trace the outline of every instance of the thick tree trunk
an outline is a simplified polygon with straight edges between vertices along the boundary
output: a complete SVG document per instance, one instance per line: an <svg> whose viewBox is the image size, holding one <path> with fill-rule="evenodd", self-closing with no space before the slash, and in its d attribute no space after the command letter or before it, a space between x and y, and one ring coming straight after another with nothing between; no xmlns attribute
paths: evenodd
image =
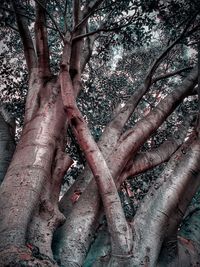
<svg viewBox="0 0 200 267"><path fill-rule="evenodd" d="M27 249L26 243L28 242L27 233L30 221L34 211L40 203L40 197L51 179L52 164L54 160L56 145L65 123L65 119L64 115L62 102L58 85L52 82L45 89L46 97L43 97L43 102L34 115L24 126L21 138L18 144L12 161L0 190L0 240L0 259L1 266L12 266L13 261L17 264L26 259L30 260L32 256L30 250ZM25 251L28 256L24 256Z"/></svg>

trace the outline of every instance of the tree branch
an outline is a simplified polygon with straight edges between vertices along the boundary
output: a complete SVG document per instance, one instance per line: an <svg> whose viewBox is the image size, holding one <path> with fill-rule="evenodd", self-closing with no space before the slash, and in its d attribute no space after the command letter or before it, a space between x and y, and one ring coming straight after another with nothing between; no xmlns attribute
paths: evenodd
<svg viewBox="0 0 200 267"><path fill-rule="evenodd" d="M187 118L185 126L180 126L176 133L174 133L174 138L170 138L162 143L159 147L146 152L141 152L137 154L134 158L129 161L127 165L122 172L122 174L118 177L117 182L117 187L118 187L129 177L133 177L145 171L155 167L160 164L165 162L169 160L172 155L182 144L183 143L186 136L189 124L189 118L188 120Z"/></svg>
<svg viewBox="0 0 200 267"><path fill-rule="evenodd" d="M185 71L191 70L193 67L185 67L187 68L183 68L172 72L166 73L162 75L156 77L152 79L152 84L158 82L156 81L160 81L160 80L172 77Z"/></svg>
<svg viewBox="0 0 200 267"><path fill-rule="evenodd" d="M171 50L177 43L185 37L185 34L191 24L191 23L194 19L196 17L197 13L188 21L188 22L185 27L181 34L180 34L178 38L174 39L176 40L170 44L159 56L153 63L149 70L147 75L145 79L145 82L146 86L150 86L152 82L152 78L156 70L159 66L161 62Z"/></svg>
<svg viewBox="0 0 200 267"><path fill-rule="evenodd" d="M134 230L137 234L135 240L139 241L138 238L144 238L142 244L137 247L135 253L138 257L138 263L143 259L146 248L151 246L151 249L149 253L149 257L151 261L150 265L155 266L159 255L162 243L166 235L172 230L170 225L174 218L172 218L175 213L178 216L185 212L183 207L186 199L189 201L200 184L200 180L197 174L199 172L200 148L200 143L197 139L183 155L182 148L177 151L170 161L162 176L149 191L135 217L134 222ZM148 238L147 235L146 221L150 222L151 233L148 232ZM151 221L147 219L151 216ZM191 179L193 187L191 187ZM191 188L191 190L187 190Z"/></svg>
<svg viewBox="0 0 200 267"><path fill-rule="evenodd" d="M82 27L82 25L86 23L88 19L88 18L92 16L96 10L105 0L98 0L94 1L88 5L87 4L84 11L83 9L83 17L82 21L81 21L75 26L74 31L74 32L78 30L78 29Z"/></svg>
<svg viewBox="0 0 200 267"><path fill-rule="evenodd" d="M50 13L45 7L39 0L35 0L36 3L37 1L37 4L41 6L45 11L48 15L54 25L60 36L63 41L64 41L64 37L57 24L53 17Z"/></svg>
<svg viewBox="0 0 200 267"><path fill-rule="evenodd" d="M79 23L80 19L80 0L74 0L73 3L73 25L74 23L73 27L75 28L78 23Z"/></svg>
<svg viewBox="0 0 200 267"><path fill-rule="evenodd" d="M172 93L167 96L149 113L136 124L133 129L127 131L121 135L118 145L115 150L115 155L113 155L113 158L117 157L115 160L119 161L119 155L117 156L120 150L124 150L131 155L138 149L139 144L142 144L147 138L152 133L156 130L174 109L184 98L187 94L187 93L193 89L197 81L197 68L195 67L183 82L181 86L177 87ZM123 169L124 165L124 159L123 162L120 168ZM146 135L148 131L148 136ZM120 158L121 160L121 155Z"/></svg>
<svg viewBox="0 0 200 267"><path fill-rule="evenodd" d="M89 61L92 55L94 43L96 39L96 38L93 34L93 36L88 37L85 41L84 49L82 55L80 66L81 74L85 68L86 65Z"/></svg>
<svg viewBox="0 0 200 267"><path fill-rule="evenodd" d="M78 109L75 102L74 94L70 76L65 70L60 73L60 79L62 96L64 105L66 112L68 118L74 134L80 146L83 151L97 183L98 185L104 206L110 232L111 235L112 251L115 254L128 255L131 251L132 237L129 231L129 227L126 221L120 201L115 184L110 173L106 163L97 145L93 139L80 111Z"/></svg>
<svg viewBox="0 0 200 267"><path fill-rule="evenodd" d="M34 21L34 18L29 16L30 15L24 14L21 12L20 13L18 9L17 14L28 19L32 21ZM16 13L16 11L6 7L1 6L0 9L13 13Z"/></svg>
<svg viewBox="0 0 200 267"><path fill-rule="evenodd" d="M50 76L51 72L50 71L49 54L48 41L47 30L45 25L46 23L46 0L41 0L40 2L36 0L36 11L35 30L35 36L37 53L38 57L38 62L39 72L40 74L40 71L42 76L46 77Z"/></svg>
<svg viewBox="0 0 200 267"><path fill-rule="evenodd" d="M21 12L17 11L16 13L21 16L26 18L31 21L35 21L35 18L33 17L28 16L30 15L24 14ZM13 13L15 13L15 11L11 9L3 7L0 7L0 9ZM56 31L58 30L54 28L46 24L47 25L45 25L47 29L50 29ZM12 26L6 22L7 25L15 30L19 31L17 30L19 29L16 29Z"/></svg>
<svg viewBox="0 0 200 267"><path fill-rule="evenodd" d="M83 39L82 41L81 39L76 42L72 42L71 52L70 65L70 75L73 83L73 87L75 91L75 94L79 94L78 93L81 87L81 57L82 53ZM80 2L79 0L75 0L74 3L73 15L74 27L74 29L79 22L81 17ZM82 33L85 30L86 22L84 23L82 23L80 27L75 31L73 33L73 37L78 35Z"/></svg>
<svg viewBox="0 0 200 267"><path fill-rule="evenodd" d="M29 74L31 74L32 69L37 67L37 59L33 43L30 32L28 28L27 22L25 18L20 15L19 15L21 8L21 6L18 0L16 1L14 1L12 0L12 5L15 12L16 19L19 31L21 38L23 44L25 57L28 70Z"/></svg>
<svg viewBox="0 0 200 267"><path fill-rule="evenodd" d="M122 25L110 28L100 28L91 32L90 32L83 34L77 36L73 38L73 42L75 42L76 41L92 35L102 32L111 32L118 31L123 28L130 25L133 19L133 17L130 18L132 19L128 20L130 21Z"/></svg>
<svg viewBox="0 0 200 267"><path fill-rule="evenodd" d="M140 90L136 91L130 99L122 109L120 104L117 108L118 112L116 112L116 114L110 122L106 127L103 132L98 143L98 145L102 152L106 160L108 158L109 154L111 154L114 148L115 147L120 136L123 128L125 124L134 110L138 100L142 94ZM63 208L68 214L69 208L70 210L72 206L70 200L71 195L76 191L83 193L85 189L92 177L87 172L79 179L77 179L70 189L64 196L62 201L61 204L62 208L63 206L66 208ZM143 87L140 89L143 90Z"/></svg>

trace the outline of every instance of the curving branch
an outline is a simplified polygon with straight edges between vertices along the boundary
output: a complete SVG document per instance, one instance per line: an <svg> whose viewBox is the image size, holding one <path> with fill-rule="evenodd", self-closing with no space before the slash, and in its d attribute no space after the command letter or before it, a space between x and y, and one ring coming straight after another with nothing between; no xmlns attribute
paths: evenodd
<svg viewBox="0 0 200 267"><path fill-rule="evenodd" d="M114 115L112 120L109 125L109 127L121 128L126 123L137 106L139 102L147 91L149 90L152 84L162 79L171 77L175 75L179 74L183 71L189 70L190 68L191 67L181 69L170 73L167 73L163 75L153 78L153 76L156 70L159 66L161 62L161 61L182 38L189 25L188 25L179 37L174 41L172 45L168 46L158 57L154 62L150 69L148 71L146 75L146 77L143 84L136 90L135 91L130 98L126 103L124 107L121 107L121 104L118 105L116 109L113 113Z"/></svg>
<svg viewBox="0 0 200 267"><path fill-rule="evenodd" d="M197 82L197 68L195 67L183 82L182 85L177 87L172 93L167 96L150 112L138 122L136 124L131 130L127 130L126 132L122 134L119 140L118 145L115 149L114 153L113 158L118 164L118 169L123 169L124 165L124 160L125 156L122 157L122 152L124 155L124 151L126 151L126 155L130 157L145 141L163 122L174 109L184 98L188 93L190 91L193 89Z"/></svg>
<svg viewBox="0 0 200 267"><path fill-rule="evenodd" d="M176 215L182 218L184 211L183 207L187 201L188 204L199 185L200 181L198 174L199 170L200 148L200 143L198 137L192 144L184 146L184 150L182 146L174 155L169 162L162 175L149 191L136 214L134 221L135 240L138 241L142 238L143 242L138 242L138 247L135 248L136 264L142 261L148 246L152 248L148 251L148 255L151 260L150 266L156 266L160 250L165 237L172 232L171 222L175 221L177 223L176 219L172 216ZM149 224L151 231L150 233L146 227L147 220ZM149 215L152 219L149 220ZM148 237L146 236L148 231Z"/></svg>
<svg viewBox="0 0 200 267"><path fill-rule="evenodd" d="M102 153L103 153L105 159L107 159L109 155L113 152L114 148L117 144L119 138L122 132L123 128L125 124L128 120L135 108L139 100L142 96L144 91L144 87L140 87L138 91L136 89L136 91L133 95L128 101L125 106L121 108L121 104L117 108L112 120L110 122L106 127L103 132L98 143L99 148L100 148ZM85 190L92 178L92 175L87 171L80 177L79 177L64 196L60 203L62 210L66 211L67 215L71 209L73 205L70 199L74 192L79 192L82 194Z"/></svg>
<svg viewBox="0 0 200 267"><path fill-rule="evenodd" d="M69 155L68 155L59 148L55 159L56 163L53 173L52 178L51 190L51 194L50 198L52 203L57 204L59 200L59 196L62 183L62 180L64 175L72 164L73 162Z"/></svg>
<svg viewBox="0 0 200 267"><path fill-rule="evenodd" d="M116 183L118 188L128 177L133 177L139 174L157 166L160 164L165 162L169 160L172 155L183 143L186 136L189 124L189 117L185 125L181 125L177 131L178 132L174 133L174 137L173 138L171 137L162 143L159 147L146 152L142 152L138 153L135 157L128 162L122 173L117 179Z"/></svg>
<svg viewBox="0 0 200 267"><path fill-rule="evenodd" d="M72 82L69 74L63 66L63 70L60 74L60 78L61 90L63 102L70 125L77 140L80 146L84 153L98 186L103 202L109 229L111 236L112 249L112 253L116 255L128 255L131 253L132 243L132 238L120 201L115 184L109 170L104 158L93 138L82 115L76 106Z"/></svg>

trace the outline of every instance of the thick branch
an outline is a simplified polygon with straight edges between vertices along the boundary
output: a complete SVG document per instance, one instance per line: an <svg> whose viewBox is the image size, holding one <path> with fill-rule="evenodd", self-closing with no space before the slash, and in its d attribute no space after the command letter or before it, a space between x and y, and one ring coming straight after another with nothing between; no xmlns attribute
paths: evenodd
<svg viewBox="0 0 200 267"><path fill-rule="evenodd" d="M153 110L137 123L133 129L126 132L120 137L121 141L115 151L114 159L118 162L122 162L121 163L120 169L123 169L124 165L124 158L122 159L122 154L124 156L124 152L126 150L126 155L130 157L146 139L149 136L157 129L172 111L182 100L187 94L187 93L193 89L197 81L197 68L194 68L185 80L183 81L182 85L177 88L170 94L162 100L160 102ZM120 151L123 151L123 154L121 153L120 155Z"/></svg>
<svg viewBox="0 0 200 267"><path fill-rule="evenodd" d="M188 128L188 123L183 127L182 125L179 129L174 135L174 138L170 138L162 143L159 147L146 152L137 153L139 154L134 158L130 160L120 176L118 177L117 182L117 187L118 187L123 183L125 179L129 177L133 177L138 174L157 166L158 165L165 162L169 160L172 155L179 147L183 143L184 139L186 136Z"/></svg>
<svg viewBox="0 0 200 267"><path fill-rule="evenodd" d="M51 246L52 242L52 238L55 230L64 223L65 219L64 215L60 211L58 207L59 194L60 192L63 177L65 173L73 162L67 154L63 152L65 142L65 138L61 138L58 142L54 160L54 164L52 166L52 171L51 180L50 178L46 181L44 189L42 194L40 198L40 202L32 217L31 225L30 223L29 227L28 236L27 238L29 243L37 247L42 254L46 255L51 258L53 258ZM65 126L62 130L63 134L65 133Z"/></svg>
<svg viewBox="0 0 200 267"><path fill-rule="evenodd" d="M16 19L19 31L21 38L23 44L25 57L28 70L29 74L31 73L32 69L37 67L37 60L35 52L33 43L30 32L28 28L27 22L25 17L20 15L19 12L21 10L21 6L18 0L16 1L12 1L13 8L15 12Z"/></svg>
<svg viewBox="0 0 200 267"><path fill-rule="evenodd" d="M41 9L42 7L45 11L45 14L46 12L54 25L60 36L63 41L64 41L64 37L57 24L53 17L50 13L51 12L47 12L49 11L45 8L45 5L41 2L45 0L42 0L38 1L40 0L35 0L36 3L41 6Z"/></svg>
<svg viewBox="0 0 200 267"><path fill-rule="evenodd" d="M77 27L75 26L79 23L80 17L80 1L78 0L74 0L73 3L73 19L74 27Z"/></svg>
<svg viewBox="0 0 200 267"><path fill-rule="evenodd" d="M86 23L89 17L91 17L94 13L97 8L105 1L103 0L96 0L94 1L90 1L90 3L86 5L85 9L83 11L83 19L78 23L76 25L74 29L74 31L75 31L82 27L82 25Z"/></svg>
<svg viewBox="0 0 200 267"><path fill-rule="evenodd" d="M150 266L156 266L156 264L163 240L167 233L172 232L171 224L171 220L173 221L173 215L180 216L182 217L185 211L184 209L185 203L189 204L190 200L200 184L200 180L197 174L200 171L198 163L200 159L200 143L198 139L196 139L188 150L179 149L172 158L162 176L155 184L147 195L139 210L138 211L134 221L134 225L135 239L137 243L137 248L135 247L135 253L138 265L141 262L148 251L148 256L151 261ZM138 240L143 239L143 244ZM148 229L146 226L148 220ZM149 251L146 248L151 247ZM189 186L192 189L188 190ZM147 230L151 229L151 231Z"/></svg>
<svg viewBox="0 0 200 267"><path fill-rule="evenodd" d="M66 71L62 71L60 75L61 89L63 101L70 124L76 137L78 142L84 153L98 185L104 206L107 219L112 242L112 250L114 254L120 254L124 255L131 253L132 238L130 234L128 225L126 221L117 191L116 187L105 161L98 147L92 137L84 120L82 115L79 111L75 103L75 101L72 84L70 84L70 76Z"/></svg>
<svg viewBox="0 0 200 267"><path fill-rule="evenodd" d="M40 0L40 2L38 1L36 1L36 12L35 31L36 48L37 50L38 62L39 72L41 72L41 75L46 77L50 75L49 55L48 40L46 25L46 0ZM42 3L42 7L41 5Z"/></svg>

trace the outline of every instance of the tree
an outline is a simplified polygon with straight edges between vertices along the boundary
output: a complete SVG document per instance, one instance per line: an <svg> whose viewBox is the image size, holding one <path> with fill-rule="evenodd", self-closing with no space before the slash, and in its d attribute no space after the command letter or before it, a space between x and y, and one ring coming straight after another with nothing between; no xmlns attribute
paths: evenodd
<svg viewBox="0 0 200 267"><path fill-rule="evenodd" d="M152 136L181 103L196 95L199 69L192 55L187 60L175 54L192 45L194 52L198 40L200 7L198 1L185 1L181 4L177 1L171 1L167 4L160 1L105 1L101 0L91 1L37 1L18 1L4 2L2 6L5 32L10 25L16 31L12 14L14 13L22 44L28 72L28 92L26 98L25 113L22 133L6 175L0 189L0 258L1 266L84 266L91 266L85 258L97 232L96 242L103 232L106 238L99 239L103 250L91 260L94 266L198 266L200 259L200 239L198 209L191 213L187 208L199 187L199 171L200 147L198 122L191 124L191 116L184 118L183 125L175 126L177 134L159 146L142 151L140 149L148 140L153 141ZM111 120L105 126L100 139L96 142L76 101L82 86L81 80L85 71L86 78L91 76L90 68L95 71L94 62L98 59L99 64L108 60L114 46L124 49L122 60L127 60L128 50L134 50L136 46L141 49L135 52L133 64L138 64L139 52L143 58L146 52L155 53L154 62L147 58L149 67L145 75L134 71L134 65L126 64L132 69L126 70L123 63L118 65L120 75L126 73L133 83L134 89L126 102L121 103L114 109ZM118 190L127 177L133 177L166 161L168 162L163 172L152 185L131 220L126 218L119 197ZM71 131L84 155L86 162L84 170L59 202L59 198L63 176L70 167L73 161L65 151L68 141L66 137L67 127ZM160 46L166 42L166 37L171 36L164 50L159 54L154 45L148 50L148 46L156 30L161 31ZM127 124L140 102L143 115L140 119L138 114L133 126ZM105 213L107 228L99 231ZM171 8L176 6L175 17L170 17ZM55 52L61 57L58 65L58 57L52 58ZM187 222L183 220L183 215L187 212ZM53 238L54 232L62 225ZM162 92L157 88L164 88ZM160 20L159 27L156 21ZM187 67L183 66L187 62Z"/></svg>

